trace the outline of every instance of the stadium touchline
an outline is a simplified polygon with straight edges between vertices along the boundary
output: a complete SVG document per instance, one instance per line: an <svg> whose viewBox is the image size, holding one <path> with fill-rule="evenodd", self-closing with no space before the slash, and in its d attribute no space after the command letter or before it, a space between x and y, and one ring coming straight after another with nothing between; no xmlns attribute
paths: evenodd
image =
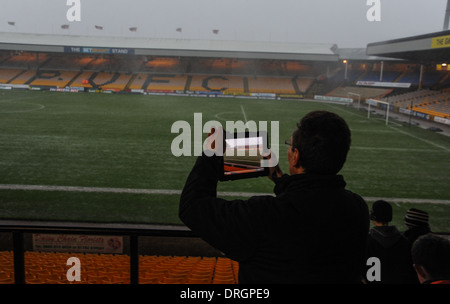
<svg viewBox="0 0 450 304"><path fill-rule="evenodd" d="M188 121L181 120L174 122L171 127L171 132L180 134L174 138L171 145L171 151L174 156L199 156L203 153L207 156L224 156L224 151L226 156L234 156L234 149L228 149L225 151L223 145L223 134L225 134L225 140L234 139L236 134L259 134L262 141L252 142L246 139L245 145L248 146L254 145L259 148L248 152L250 156L254 156L259 152L263 157L260 162L262 167L271 167L278 164L279 140L279 121L270 121L270 150L268 144L269 131L267 121L260 121L257 123L251 120L244 123L243 121L226 121L225 128L225 133L222 125L219 121L213 120L208 121L203 124L203 117L202 113L194 113L194 124L193 131ZM210 134L204 141L202 139L203 133ZM238 154L236 156L244 156Z"/></svg>

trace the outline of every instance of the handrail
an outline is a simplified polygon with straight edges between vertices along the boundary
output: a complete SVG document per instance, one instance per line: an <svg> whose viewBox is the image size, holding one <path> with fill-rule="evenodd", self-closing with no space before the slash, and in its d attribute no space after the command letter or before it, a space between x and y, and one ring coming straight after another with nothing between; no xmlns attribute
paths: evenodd
<svg viewBox="0 0 450 304"><path fill-rule="evenodd" d="M24 233L47 233L56 234L60 233L67 234L93 234L130 236L130 284L139 284L139 251L138 253L139 236L153 236L176 237L197 237L194 233L184 226L124 224L86 223L39 222L25 221L0 221L0 232L9 232L13 234L14 270L14 280L15 284L25 284L25 269L24 246Z"/></svg>

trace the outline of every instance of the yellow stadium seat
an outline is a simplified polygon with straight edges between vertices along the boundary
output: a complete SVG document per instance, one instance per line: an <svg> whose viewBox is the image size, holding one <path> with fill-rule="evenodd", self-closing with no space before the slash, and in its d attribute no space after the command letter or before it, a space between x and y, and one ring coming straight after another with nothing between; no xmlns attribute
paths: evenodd
<svg viewBox="0 0 450 304"><path fill-rule="evenodd" d="M66 275L69 268L66 264L67 259L75 254L41 252L25 252L25 283L30 284L129 284L131 280L130 273L130 257L125 255L91 254L76 254L81 259L81 281L68 281ZM139 283L144 284L237 284L237 273L239 264L227 258L197 257L144 256L140 256L139 275ZM9 252L0 252L0 284L10 284L14 283L13 253Z"/></svg>

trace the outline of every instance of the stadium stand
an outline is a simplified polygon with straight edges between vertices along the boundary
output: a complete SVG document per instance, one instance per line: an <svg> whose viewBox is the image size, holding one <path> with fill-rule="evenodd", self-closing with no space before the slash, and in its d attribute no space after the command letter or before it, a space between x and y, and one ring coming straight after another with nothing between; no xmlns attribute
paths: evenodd
<svg viewBox="0 0 450 304"><path fill-rule="evenodd" d="M18 75L12 80L11 80L7 83L12 84L25 84L36 75L36 71L34 70L27 70L22 73Z"/></svg>
<svg viewBox="0 0 450 304"><path fill-rule="evenodd" d="M380 88L373 87L353 86L342 86L337 88L326 95L341 97L348 97L351 95L348 93L358 94L363 98L381 98L388 94L392 92L392 89Z"/></svg>
<svg viewBox="0 0 450 304"><path fill-rule="evenodd" d="M159 57L150 58L145 60L144 64L140 70L141 72L150 73L183 73L183 66L181 60L178 58Z"/></svg>
<svg viewBox="0 0 450 304"><path fill-rule="evenodd" d="M412 110L426 114L428 114L434 116L445 118L450 118L450 105L447 100L445 103L441 104L440 103L434 104L422 104L418 106L413 106Z"/></svg>
<svg viewBox="0 0 450 304"><path fill-rule="evenodd" d="M422 86L426 88L431 88L438 85L443 78L446 77L446 73L439 72L435 71L424 71L422 79ZM420 84L420 71L407 71L403 73L396 79L392 82L407 83L411 83L412 86L418 87Z"/></svg>
<svg viewBox="0 0 450 304"><path fill-rule="evenodd" d="M93 72L83 71L85 72L78 73L76 77L72 80L70 85L73 87L92 87L92 86L88 81L92 76L95 73Z"/></svg>
<svg viewBox="0 0 450 304"><path fill-rule="evenodd" d="M446 76L447 76L447 73L443 73L439 71L440 72L434 71L427 71L425 72L424 73L422 83L423 87L431 88L437 85L439 85L440 81Z"/></svg>
<svg viewBox="0 0 450 304"><path fill-rule="evenodd" d="M50 70L70 70L79 71L83 69L93 60L96 60L92 57L88 56L82 56L68 55L64 56L58 55L52 55L47 62L46 61L41 67Z"/></svg>
<svg viewBox="0 0 450 304"><path fill-rule="evenodd" d="M34 72L36 73L27 81L24 83L34 86L60 87L64 87L68 85L71 80L76 76L77 72L75 71L49 71L39 70Z"/></svg>
<svg viewBox="0 0 450 304"><path fill-rule="evenodd" d="M90 61L84 68L84 70L101 71L108 70L106 71L111 71L110 66L111 66L111 62L107 59L102 57L98 57L93 60Z"/></svg>
<svg viewBox="0 0 450 304"><path fill-rule="evenodd" d="M143 89L143 87L148 75L147 74L139 73L132 77L131 82L128 86L128 89L133 90L139 90Z"/></svg>
<svg viewBox="0 0 450 304"><path fill-rule="evenodd" d="M169 74L147 74L143 83L141 89L147 90L160 91L174 91L178 90L180 91L184 91L189 77L185 75ZM134 82L131 85L132 88L134 86Z"/></svg>
<svg viewBox="0 0 450 304"><path fill-rule="evenodd" d="M93 73L88 80L91 87L96 88L100 88L104 90L112 90L123 91L131 78L131 74L109 73Z"/></svg>
<svg viewBox="0 0 450 304"><path fill-rule="evenodd" d="M412 109L414 111L423 113L444 118L450 118L450 92L446 91L438 91L426 89L424 90L415 91L388 97L381 100L386 101L396 107Z"/></svg>
<svg viewBox="0 0 450 304"><path fill-rule="evenodd" d="M365 72L360 70L347 70L347 80L344 82L349 83L354 83L358 78L362 76ZM331 82L342 83L343 80L345 80L345 69L340 69L340 70L331 77L330 77L329 81Z"/></svg>
<svg viewBox="0 0 450 304"><path fill-rule="evenodd" d="M420 74L419 72L407 72L409 73L405 73L398 81L398 82L403 83L410 83L414 85L418 85L419 84Z"/></svg>
<svg viewBox="0 0 450 304"><path fill-rule="evenodd" d="M0 52L0 64L3 65L3 63L11 56L5 52Z"/></svg>
<svg viewBox="0 0 450 304"><path fill-rule="evenodd" d="M410 92L403 94L399 94L394 96L390 96L386 98L381 99L388 102L393 105L397 107L401 107L406 108L410 106L412 104L417 104L422 102L426 99L433 95L437 94L437 92L436 91L426 90L419 90L421 91L416 91Z"/></svg>
<svg viewBox="0 0 450 304"><path fill-rule="evenodd" d="M340 97L349 97L349 93L358 94L362 98L383 98L389 96L389 100L397 108L410 108L411 101L408 97L402 98L397 96L419 88L429 89L438 92L450 86L450 72L437 70L432 66L426 67L423 71L422 83L419 83L420 65L409 62L405 63L395 61L382 63L375 61L354 61L346 66L342 64L329 64L322 62L303 62L291 60L282 60L231 58L201 58L154 56L126 56L106 54L80 54L10 51L0 51L0 84L22 85L45 89L70 87L79 90L102 90L144 92L210 92L236 95L259 94L276 94L286 97L291 96L312 98L316 95L324 95ZM448 118L448 103L444 100L415 99L415 111L445 118ZM400 89L382 88L358 84L357 81L411 84L410 89Z"/></svg>
<svg viewBox="0 0 450 304"><path fill-rule="evenodd" d="M297 91L300 93L306 93L308 90L312 85L314 81L314 79L312 78L297 78L293 79L294 83L294 87L297 86L296 92Z"/></svg>
<svg viewBox="0 0 450 304"><path fill-rule="evenodd" d="M130 284L130 258L126 255L118 255L85 253L35 252L27 251L25 255L25 283L30 284L67 284L71 283L92 284ZM139 284L238 284L237 279L239 264L232 260L222 257L168 256L158 256L140 255L139 260ZM0 251L0 284L14 284L13 252L9 251ZM81 266L81 281L69 282L65 276L69 268L66 264L68 258L73 256L79 257Z"/></svg>
<svg viewBox="0 0 450 304"><path fill-rule="evenodd" d="M287 94L295 94L297 93L292 83L291 78L280 78L258 77L248 77L248 84L249 92L256 93L264 93Z"/></svg>
<svg viewBox="0 0 450 304"><path fill-rule="evenodd" d="M0 69L0 83L4 83L5 84L10 83L10 81L14 79L20 74L25 72L25 70L13 69Z"/></svg>
<svg viewBox="0 0 450 304"><path fill-rule="evenodd" d="M195 75L191 77L191 81L188 89L191 91L220 91L226 93L242 93L245 91L244 84L244 77L236 76L217 76L199 75Z"/></svg>
<svg viewBox="0 0 450 304"><path fill-rule="evenodd" d="M40 65L48 60L50 55L43 53L39 53L39 55L31 53L25 52L17 52L11 56L7 57L8 58L1 63L2 67L6 67L6 68L10 67L24 69L37 69Z"/></svg>
<svg viewBox="0 0 450 304"><path fill-rule="evenodd" d="M361 81L378 81L391 82L395 82L397 78L401 76L402 72L396 71L384 71L381 76L381 81L380 78L380 71L370 71L360 78Z"/></svg>
<svg viewBox="0 0 450 304"><path fill-rule="evenodd" d="M201 76L192 76L191 83L189 89L193 91L220 91L241 92L245 92L245 86L244 84L246 80L244 77L236 76L212 76L205 75Z"/></svg>

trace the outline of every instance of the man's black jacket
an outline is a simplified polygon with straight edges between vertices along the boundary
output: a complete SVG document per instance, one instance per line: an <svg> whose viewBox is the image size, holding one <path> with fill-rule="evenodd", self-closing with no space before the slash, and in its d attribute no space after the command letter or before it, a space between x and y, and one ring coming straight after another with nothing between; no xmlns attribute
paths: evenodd
<svg viewBox="0 0 450 304"><path fill-rule="evenodd" d="M239 262L239 283L359 283L361 274L365 264L365 248L369 227L369 215L367 205L361 197L345 189L346 184L341 175L326 176L303 174L289 176L285 175L276 181L275 192L276 196L254 196L247 200L238 200L228 201L217 197L217 173L221 162L218 156L208 157L204 155L198 158L187 180L180 199L179 216L184 223L211 245L224 253L230 258Z"/></svg>

